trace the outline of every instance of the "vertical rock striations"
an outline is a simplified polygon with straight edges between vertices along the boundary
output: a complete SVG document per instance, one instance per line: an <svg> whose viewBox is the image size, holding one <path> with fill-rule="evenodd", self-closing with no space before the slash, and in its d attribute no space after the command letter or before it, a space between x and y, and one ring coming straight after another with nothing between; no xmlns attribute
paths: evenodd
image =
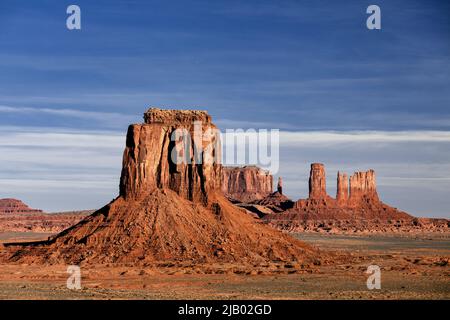
<svg viewBox="0 0 450 320"><path fill-rule="evenodd" d="M377 193L376 186L375 174L374 170L370 170L365 172L355 172L350 178L350 204L358 206L362 202L378 202L379 198Z"/></svg>
<svg viewBox="0 0 450 320"><path fill-rule="evenodd" d="M326 177L324 165L319 163L312 163L311 166L309 182L309 199L323 199L327 197L326 188Z"/></svg>
<svg viewBox="0 0 450 320"><path fill-rule="evenodd" d="M226 196L229 199L234 202L242 202L247 203L262 199L273 192L273 177L269 172L255 166L245 166L243 167L223 167L222 191Z"/></svg>
<svg viewBox="0 0 450 320"><path fill-rule="evenodd" d="M345 173L338 172L337 177L337 186L336 199L339 204L346 204L348 200L349 196L349 182L347 174Z"/></svg>

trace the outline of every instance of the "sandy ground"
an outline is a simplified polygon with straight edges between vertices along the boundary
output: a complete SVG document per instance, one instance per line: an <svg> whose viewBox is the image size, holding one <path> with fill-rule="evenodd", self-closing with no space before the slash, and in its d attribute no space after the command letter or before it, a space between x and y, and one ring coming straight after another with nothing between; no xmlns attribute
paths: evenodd
<svg viewBox="0 0 450 320"><path fill-rule="evenodd" d="M358 257L354 263L318 267L313 270L300 270L276 264L271 265L264 269L258 268L250 271L231 265L217 265L206 269L193 266L179 267L136 267L129 265L115 266L81 266L82 290L70 290L65 286L68 277L67 266L5 265L0 265L0 299L450 299L450 239L445 239L372 236L361 237L309 234L301 234L296 236L325 250L334 250L338 249ZM365 272L370 264L375 264L381 267L381 290L368 290L366 284L367 276ZM11 240L5 235L0 235L2 241Z"/></svg>

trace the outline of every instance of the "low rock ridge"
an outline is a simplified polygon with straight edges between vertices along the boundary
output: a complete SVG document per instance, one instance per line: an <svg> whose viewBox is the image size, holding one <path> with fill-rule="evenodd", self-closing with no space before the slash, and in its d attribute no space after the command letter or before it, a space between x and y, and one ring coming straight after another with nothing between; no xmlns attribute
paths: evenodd
<svg viewBox="0 0 450 320"><path fill-rule="evenodd" d="M46 213L39 209L33 209L20 200L8 198L9 199L0 199L0 232L24 232L47 233L57 233L77 223L85 217L94 211L61 212L63 213Z"/></svg>
<svg viewBox="0 0 450 320"><path fill-rule="evenodd" d="M39 209L33 209L31 208L20 200L11 198L7 198L3 199L0 199L0 216L4 215L31 214L42 213L43 211Z"/></svg>

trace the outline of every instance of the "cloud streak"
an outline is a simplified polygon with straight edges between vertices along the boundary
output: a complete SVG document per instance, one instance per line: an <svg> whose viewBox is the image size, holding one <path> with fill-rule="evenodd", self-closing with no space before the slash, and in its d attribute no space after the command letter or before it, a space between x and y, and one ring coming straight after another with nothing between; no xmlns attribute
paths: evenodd
<svg viewBox="0 0 450 320"><path fill-rule="evenodd" d="M280 131L280 174L284 179L286 194L295 199L307 196L307 181L310 162L323 162L326 166L329 192L332 196L335 191L335 177L338 170L350 172L375 168L381 197L388 203L417 215L432 216L449 216L450 200L445 194L450 188L450 132L425 131L391 132L384 131L354 132L302 132ZM121 166L121 159L125 141L124 132L106 131L90 131L70 129L0 126L0 187L3 191L0 197L21 197L25 200L31 199L33 205L49 211L94 208L110 201L113 196L117 195Z"/></svg>
<svg viewBox="0 0 450 320"><path fill-rule="evenodd" d="M34 116L47 116L71 118L75 118L96 123L100 122L107 127L114 127L126 124L136 120L136 118L125 114L110 112L87 111L75 109L62 108L58 109L48 108L24 107L11 107L13 106L0 105L0 114L16 114L23 117Z"/></svg>

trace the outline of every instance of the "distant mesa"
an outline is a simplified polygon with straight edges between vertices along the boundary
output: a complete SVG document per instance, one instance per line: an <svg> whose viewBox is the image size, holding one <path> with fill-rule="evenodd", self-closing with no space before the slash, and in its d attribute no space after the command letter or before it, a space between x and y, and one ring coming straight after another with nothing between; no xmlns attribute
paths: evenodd
<svg viewBox="0 0 450 320"><path fill-rule="evenodd" d="M47 233L54 233L59 232L73 225L92 212L92 211L65 212L61 213L46 213L39 209L33 209L31 208L20 200L8 198L9 199L0 199L0 232L24 232Z"/></svg>
<svg viewBox="0 0 450 320"><path fill-rule="evenodd" d="M280 194L284 193L282 191L283 186L281 185L283 185L282 181L282 177L279 177L278 179L277 188L277 192Z"/></svg>
<svg viewBox="0 0 450 320"><path fill-rule="evenodd" d="M326 189L326 177L325 166L320 163L313 163L310 170L309 185L309 198L297 200L292 207L281 212L276 210L271 214L264 215L264 220L278 229L294 232L308 231L327 232L395 232L430 231L448 231L449 221L445 219L416 218L407 213L387 205L380 201L377 190L375 173L373 169L363 172L356 172L348 178L346 173L338 172L337 179L336 197L334 198L328 195ZM272 201L271 196L257 202L261 205L270 206Z"/></svg>
<svg viewBox="0 0 450 320"><path fill-rule="evenodd" d="M325 165L321 163L312 163L310 169L308 198L294 201L283 194L283 182L280 176L277 185L277 191L272 192L273 178L271 174L254 166L224 169L224 176L222 184L222 191L236 205L244 209L250 214L261 219L272 226L284 231L295 232L309 231L314 232L356 233L379 232L383 233L402 232L447 232L450 222L446 219L416 218L405 212L392 207L384 203L380 199L377 191L375 171L371 169L367 171L357 172L350 176L343 172L337 172L335 199L327 194Z"/></svg>
<svg viewBox="0 0 450 320"><path fill-rule="evenodd" d="M33 209L31 208L20 200L15 199L11 198L7 198L3 199L0 199L0 215L12 215L21 214L25 215L30 214L35 214L42 213L43 211L39 209Z"/></svg>
<svg viewBox="0 0 450 320"><path fill-rule="evenodd" d="M272 193L273 189L273 176L267 171L255 166L245 166L243 167L223 167L222 184L222 191L229 200L233 202L242 202L247 203L262 199Z"/></svg>
<svg viewBox="0 0 450 320"><path fill-rule="evenodd" d="M355 172L349 179L346 173L337 172L337 186L336 199L329 196L326 191L326 179L325 168L323 164L313 163L311 166L309 182L309 195L308 199L301 199L296 202L291 212L296 212L304 217L313 217L323 219L346 219L350 218L373 219L411 219L412 216L382 203L379 199L376 186L375 174L374 170L369 170L365 172Z"/></svg>

